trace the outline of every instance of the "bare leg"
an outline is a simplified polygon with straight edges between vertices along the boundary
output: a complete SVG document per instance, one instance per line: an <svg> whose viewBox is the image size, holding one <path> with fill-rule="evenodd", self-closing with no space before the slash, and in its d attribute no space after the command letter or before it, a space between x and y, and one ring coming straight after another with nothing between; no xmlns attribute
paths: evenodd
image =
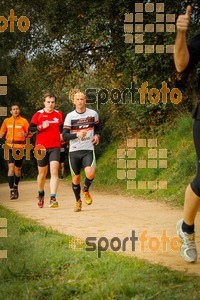
<svg viewBox="0 0 200 300"><path fill-rule="evenodd" d="M64 177L64 163L60 163L60 168L61 176Z"/></svg>
<svg viewBox="0 0 200 300"><path fill-rule="evenodd" d="M46 179L46 175L48 170L48 166L42 167L38 166L38 177L37 175L38 190L40 191L44 190L45 181Z"/></svg>
<svg viewBox="0 0 200 300"><path fill-rule="evenodd" d="M95 172L95 168L93 167L86 167L85 170L85 174L87 178L91 180L94 179Z"/></svg>
<svg viewBox="0 0 200 300"><path fill-rule="evenodd" d="M14 163L8 163L8 176L14 176L14 172L15 168Z"/></svg>
<svg viewBox="0 0 200 300"><path fill-rule="evenodd" d="M59 181L58 174L59 166L59 162L57 161L51 161L50 164L50 172L51 176L50 181L50 193L52 194L56 194L58 189Z"/></svg>
<svg viewBox="0 0 200 300"><path fill-rule="evenodd" d="M21 167L17 167L15 166L14 170L14 174L18 177L21 177Z"/></svg>
<svg viewBox="0 0 200 300"><path fill-rule="evenodd" d="M197 196L192 190L190 185L188 185L185 192L184 212L184 222L189 225L193 225L194 224L196 215L200 206L200 197Z"/></svg>

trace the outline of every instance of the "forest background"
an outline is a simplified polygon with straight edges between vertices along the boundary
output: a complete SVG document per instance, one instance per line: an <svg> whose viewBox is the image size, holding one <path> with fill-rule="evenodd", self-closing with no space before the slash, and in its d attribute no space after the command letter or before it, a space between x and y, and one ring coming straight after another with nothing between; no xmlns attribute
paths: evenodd
<svg viewBox="0 0 200 300"><path fill-rule="evenodd" d="M174 69L173 54L168 53L158 54L135 53L135 43L125 43L125 13L134 13L135 1L126 0L86 1L57 0L43 1L17 0L19 1L0 1L0 15L8 19L11 8L19 20L20 16L26 16L30 22L30 28L25 32L21 32L15 22L14 32L10 32L10 28L0 33L0 76L8 76L7 95L0 95L0 106L8 108L9 116L9 106L14 103L18 103L21 108L21 115L29 120L34 112L43 107L42 98L43 93L47 91L54 92L58 97L57 108L63 112L64 116L73 109L71 97L74 91L79 90L85 92L89 89L96 89L95 98L97 102L87 105L98 111L101 123L101 144L96 148L97 158L101 157L110 146L123 144L127 138L145 136L156 138L165 134L166 130L174 127L176 120L183 116L188 116L199 96L199 75L198 68L190 74L179 75ZM156 105L149 102L147 94L144 105L140 103L138 90L144 82L148 82L148 89L154 88L161 90L163 80L169 89L178 88L182 94L182 101L178 104L171 103L169 93L166 105L159 101ZM175 33L147 33L143 32L144 44L165 45L174 44ZM164 3L165 14L175 14L176 18L181 13L185 12L188 1L182 1L160 0L158 1L137 1L137 3ZM188 38L199 28L200 12L199 2L194 0L192 6L191 24L188 33ZM24 173L27 178L35 177L37 173L34 160L24 162ZM134 84L134 100L131 93L127 93L124 103L117 98L117 94L112 94L112 90L116 89L122 92L126 89L130 89ZM0 149L0 178L1 182L5 181L6 165L3 156L3 149ZM144 13L143 24L156 24L155 13ZM103 97L102 89L107 89L108 97L104 104L99 103L98 97ZM5 117L0 117L1 124Z"/></svg>

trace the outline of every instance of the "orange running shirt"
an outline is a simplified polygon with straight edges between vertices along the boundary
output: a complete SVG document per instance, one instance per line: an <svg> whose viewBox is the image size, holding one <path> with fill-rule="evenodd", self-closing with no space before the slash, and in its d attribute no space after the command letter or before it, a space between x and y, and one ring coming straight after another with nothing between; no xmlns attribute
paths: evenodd
<svg viewBox="0 0 200 300"><path fill-rule="evenodd" d="M4 134L5 135L6 143L9 147L14 148L23 148L24 146L25 141L26 137L23 136L24 133L28 134L28 129L29 125L28 121L24 118L20 116L17 116L15 119L12 115L11 117L5 119L2 124L0 131L0 133Z"/></svg>

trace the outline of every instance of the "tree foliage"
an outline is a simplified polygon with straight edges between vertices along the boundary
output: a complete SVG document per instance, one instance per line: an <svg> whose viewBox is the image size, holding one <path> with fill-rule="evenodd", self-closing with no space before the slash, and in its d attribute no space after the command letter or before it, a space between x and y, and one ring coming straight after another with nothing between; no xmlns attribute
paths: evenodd
<svg viewBox="0 0 200 300"><path fill-rule="evenodd" d="M156 129L158 125L163 123L175 112L186 109L191 109L190 103L197 99L191 92L194 86L194 74L189 77L182 77L175 71L172 54L136 54L134 49L135 44L125 44L124 31L124 13L134 13L134 2L147 3L165 3L165 13L178 15L185 12L188 0L180 1L162 0L155 1L111 0L92 1L64 0L37 1L25 0L9 0L0 2L0 15L8 18L10 9L14 9L16 17L25 16L30 20L30 28L25 32L20 32L15 21L15 31L10 33L9 28L4 32L0 32L0 75L8 75L8 96L0 96L0 105L5 106L17 101L21 105L24 115L29 119L33 112L42 105L41 99L44 91L51 90L59 96L59 107L66 114L72 107L69 97L70 90L77 89L85 90L90 87L99 90L105 87L109 92L115 88L121 91L130 87L134 81L136 89L140 87L142 83L148 81L148 89L155 88L160 89L162 81L165 81L170 89L176 87L180 88L183 94L183 100L181 104L176 106L169 102L165 104L152 104L147 100L145 105L140 105L137 94L134 105L130 100L130 93L125 104L120 103L114 104L110 100L99 108L99 113L103 121L102 132L106 144L116 137L128 134L134 134L142 128L149 131ZM175 34L162 33L150 34L143 32L145 44L174 44ZM200 16L200 6L198 0L192 0L193 7L188 38L199 28ZM144 24L155 23L155 14L144 13ZM95 103L92 108L97 108Z"/></svg>

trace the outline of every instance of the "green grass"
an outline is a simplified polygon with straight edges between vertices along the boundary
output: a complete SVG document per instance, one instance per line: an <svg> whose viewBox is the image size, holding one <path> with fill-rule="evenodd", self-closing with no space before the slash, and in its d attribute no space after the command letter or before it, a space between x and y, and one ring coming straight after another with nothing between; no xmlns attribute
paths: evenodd
<svg viewBox="0 0 200 300"><path fill-rule="evenodd" d="M148 199L155 199L168 202L174 205L179 206L183 204L185 188L194 177L196 170L196 163L195 152L192 139L192 119L190 115L185 114L170 124L165 125L159 128L159 131L155 134L144 135L140 134L140 138L157 139L158 145L158 149L167 149L168 153L167 162L168 163L167 168L163 168L151 169L147 168L143 169L137 169L137 180L167 180L168 184L167 189L160 190L158 189L153 190L147 189L144 190L140 189L127 189L127 179L117 179L117 149L121 148L128 149L126 145L126 140L124 140L119 143L119 141L113 143L108 147L100 158L97 163L97 172L95 177L94 186L97 188L112 192L125 193L142 197ZM137 159L147 159L148 148L136 148L137 152Z"/></svg>
<svg viewBox="0 0 200 300"><path fill-rule="evenodd" d="M35 300L38 299L44 300L87 299L95 300L102 299L116 300L129 299L200 299L200 285L199 278L192 276L186 276L182 273L170 270L165 267L150 264L138 259L117 254L105 252L97 259L97 252L75 251L69 247L70 237L40 226L35 222L24 218L0 206L1 218L6 218L8 222L8 238L0 238L0 249L8 249L8 259L0 259L0 299L10 300L19 299Z"/></svg>

